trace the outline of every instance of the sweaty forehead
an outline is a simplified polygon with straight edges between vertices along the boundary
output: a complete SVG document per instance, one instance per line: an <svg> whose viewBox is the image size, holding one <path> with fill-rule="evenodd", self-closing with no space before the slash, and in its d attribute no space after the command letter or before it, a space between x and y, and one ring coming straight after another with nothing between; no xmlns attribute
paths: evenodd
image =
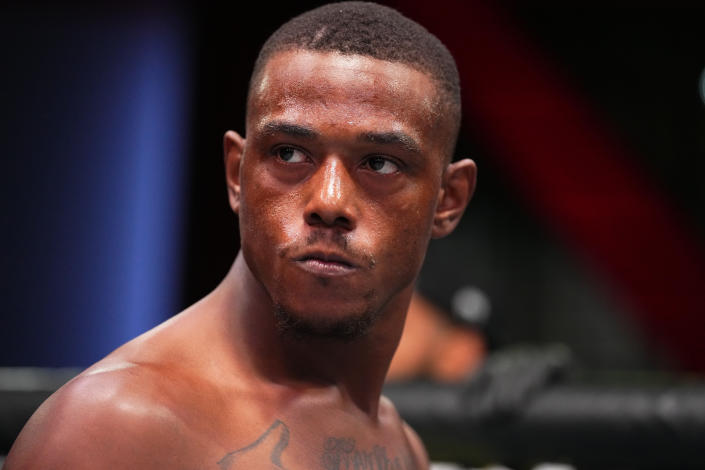
<svg viewBox="0 0 705 470"><path fill-rule="evenodd" d="M251 90L248 114L248 129L274 117L281 118L304 119L308 113L324 113L331 120L356 120L366 117L387 119L398 124L415 127L422 133L431 129L438 120L438 99L436 85L428 75L405 64L385 61L358 55L344 55L340 53L293 50L277 53L269 59Z"/></svg>

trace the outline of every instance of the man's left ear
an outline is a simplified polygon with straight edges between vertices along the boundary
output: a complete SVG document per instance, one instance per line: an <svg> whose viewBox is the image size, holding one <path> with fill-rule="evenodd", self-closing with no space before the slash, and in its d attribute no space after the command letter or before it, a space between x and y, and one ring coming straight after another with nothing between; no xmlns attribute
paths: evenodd
<svg viewBox="0 0 705 470"><path fill-rule="evenodd" d="M476 183L476 175L477 171L475 163L469 159L464 159L450 164L445 172L440 190L431 234L433 238L440 238L448 235L455 229L466 207L473 195Z"/></svg>

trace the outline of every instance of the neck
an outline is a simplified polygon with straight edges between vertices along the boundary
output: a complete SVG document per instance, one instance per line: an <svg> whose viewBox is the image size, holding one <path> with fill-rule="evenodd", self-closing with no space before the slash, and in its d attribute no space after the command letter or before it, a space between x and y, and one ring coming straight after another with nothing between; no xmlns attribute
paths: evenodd
<svg viewBox="0 0 705 470"><path fill-rule="evenodd" d="M349 341L316 337L299 338L278 329L270 297L254 276L240 253L225 280L219 288L224 296L223 318L230 325L231 337L237 361L242 363L250 374L263 381L303 391L313 388L336 387L342 398L350 401L358 408L372 417L376 417L382 387L389 364L399 341L412 291L410 286L387 303L377 321L365 336Z"/></svg>

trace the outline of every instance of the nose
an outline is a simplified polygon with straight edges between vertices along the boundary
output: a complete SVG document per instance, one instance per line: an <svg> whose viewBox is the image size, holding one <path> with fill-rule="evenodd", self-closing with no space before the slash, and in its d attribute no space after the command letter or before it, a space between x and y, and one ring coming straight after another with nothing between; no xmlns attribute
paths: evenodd
<svg viewBox="0 0 705 470"><path fill-rule="evenodd" d="M305 220L308 225L338 228L345 230L354 230L356 223L354 203L354 183L344 164L337 158L330 157L326 159L311 177L307 183L309 191L309 196L304 213Z"/></svg>

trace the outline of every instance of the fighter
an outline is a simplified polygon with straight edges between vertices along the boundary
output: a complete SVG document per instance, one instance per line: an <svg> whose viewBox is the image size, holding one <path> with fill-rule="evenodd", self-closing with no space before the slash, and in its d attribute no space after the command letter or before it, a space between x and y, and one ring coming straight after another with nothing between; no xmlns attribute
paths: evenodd
<svg viewBox="0 0 705 470"><path fill-rule="evenodd" d="M416 23L389 8L375 4L353 2L326 5L288 21L266 41L255 64L248 95L245 138L230 130L223 137L228 200L239 220L241 248L229 273L215 290L193 306L114 351L61 388L38 409L18 437L5 462L5 470L46 469L236 469L425 469L430 464L422 443L381 394L384 378L404 325L405 316L430 238L444 237L454 229L474 191L476 168L470 159L451 162L460 121L459 79L454 61L440 41Z"/></svg>

